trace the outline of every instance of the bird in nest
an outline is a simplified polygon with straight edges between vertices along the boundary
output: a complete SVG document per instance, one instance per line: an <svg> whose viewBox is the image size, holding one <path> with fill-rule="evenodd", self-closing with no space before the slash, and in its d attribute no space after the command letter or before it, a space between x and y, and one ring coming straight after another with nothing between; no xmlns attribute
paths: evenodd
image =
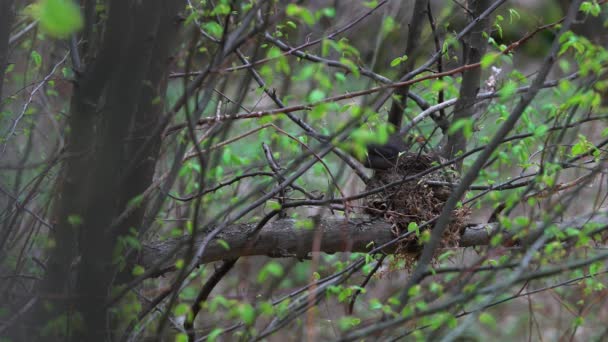
<svg viewBox="0 0 608 342"><path fill-rule="evenodd" d="M460 178L453 165L440 166L447 162L436 152L424 153L417 151L411 151L416 140L411 136L404 139L397 135L392 135L384 145L368 145L368 155L364 162L365 166L374 170L374 174L367 184L366 189L368 191L394 183L400 183L368 197L366 203L368 208L367 213L376 216L384 216L386 210L394 211L406 215L416 214L421 211L429 211L433 213L439 211L451 193L453 185ZM425 206L425 208L414 208L412 204ZM416 176L421 175L408 181L403 180ZM433 171L425 172L432 168L438 168ZM421 215L425 218L430 215ZM417 213L412 213L412 209Z"/></svg>

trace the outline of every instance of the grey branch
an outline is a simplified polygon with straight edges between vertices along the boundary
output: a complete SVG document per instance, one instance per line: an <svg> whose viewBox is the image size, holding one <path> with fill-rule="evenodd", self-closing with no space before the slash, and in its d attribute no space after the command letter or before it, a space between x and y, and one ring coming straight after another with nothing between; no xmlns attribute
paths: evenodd
<svg viewBox="0 0 608 342"><path fill-rule="evenodd" d="M332 216L320 220L315 229L300 228L295 219L281 219L268 224L256 236L250 237L256 223L236 224L225 228L207 247L198 263L203 264L221 260L247 256L294 257L304 257L313 252L312 247L317 234L321 234L321 244L319 252L327 253L346 252L368 252L375 247L389 242L395 238L391 230L391 225L381 220L364 217L348 218ZM167 260L166 266L172 265L176 258L169 255L181 244L187 245L189 237L180 238L144 244L141 263L146 267L157 264L161 260ZM462 236L459 245L463 247L483 246L488 244L493 230L499 226L495 223L468 226ZM579 228L588 223L604 226L608 225L608 211L584 215L556 224L562 229L571 228ZM542 231L532 229L532 233L520 243L525 245L528 240L533 241ZM394 248L383 250L387 253L394 252ZM195 250L201 242L202 238L196 242Z"/></svg>

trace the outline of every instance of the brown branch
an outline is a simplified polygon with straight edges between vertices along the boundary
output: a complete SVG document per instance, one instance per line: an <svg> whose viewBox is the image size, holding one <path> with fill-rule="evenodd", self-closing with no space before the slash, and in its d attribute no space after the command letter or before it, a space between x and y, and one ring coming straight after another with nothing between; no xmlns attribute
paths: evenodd
<svg viewBox="0 0 608 342"><path fill-rule="evenodd" d="M246 256L303 257L312 252L313 242L317 234L321 234L320 252L331 254L338 252L367 252L376 247L387 243L395 239L390 224L380 220L367 217L349 218L331 216L320 220L315 230L298 227L297 221L292 219L281 219L268 224L258 233L253 241L248 240L249 233L255 229L257 223L237 224L226 227L207 247L199 262L203 264L228 259ZM141 260L144 266L154 265L159 260L167 260L166 267L171 268L179 254L171 258L167 255L174 252L176 247L181 244L185 245L189 241L189 237L159 241L144 245ZM489 244L492 231L498 228L497 223L473 225L467 228L461 237L460 247L482 246ZM561 228L572 227L580 228L587 223L593 223L601 225L608 225L608 211L580 216L568 221L556 224ZM535 231L532 227L532 232L521 243L525 245L527 241L532 241L543 231ZM395 247L383 250L387 253L393 253ZM195 249L200 244L203 238L199 238L195 244ZM507 235L503 241L511 241Z"/></svg>
<svg viewBox="0 0 608 342"><path fill-rule="evenodd" d="M359 97L379 92L384 90L410 86L417 83L427 80L437 79L458 74L480 67L481 63L468 64L446 71L423 76L416 78L361 90L332 96L315 102L284 107L275 109L263 110L251 112L217 115L213 117L205 117L198 120L196 125L204 125L222 121L227 121L258 118L273 115L287 114L299 111L310 110L315 106L326 103L330 103ZM526 35L521 39L511 44L503 51L499 54L507 54L511 52L540 31L555 26L558 22L547 25L541 26L534 31ZM167 128L164 133L165 136L176 132L186 127L186 123L179 123Z"/></svg>

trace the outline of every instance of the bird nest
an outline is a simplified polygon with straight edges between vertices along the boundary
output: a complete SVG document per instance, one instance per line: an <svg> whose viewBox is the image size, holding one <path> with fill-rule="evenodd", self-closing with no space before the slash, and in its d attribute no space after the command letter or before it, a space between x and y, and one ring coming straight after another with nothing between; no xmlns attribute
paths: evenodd
<svg viewBox="0 0 608 342"><path fill-rule="evenodd" d="M459 176L453 167L445 167L408 181L402 182L405 178L414 176L442 163L442 158L433 154L422 154L405 152L401 154L393 168L386 170L377 170L371 180L367 183L366 190L369 191L396 182L401 182L382 191L369 196L365 201L365 212L371 216L382 217L392 224L394 236L399 236L408 231L408 227L413 221L419 226L436 218L441 214L444 205L451 193L452 185L457 182ZM451 221L442 238L441 247L446 248L457 246L467 219L470 213L467 208L462 207L456 209L452 212ZM419 239L424 229L420 228L420 234L413 233L404 238L397 249L397 253L402 254L420 253L422 247ZM432 222L427 228L432 228Z"/></svg>

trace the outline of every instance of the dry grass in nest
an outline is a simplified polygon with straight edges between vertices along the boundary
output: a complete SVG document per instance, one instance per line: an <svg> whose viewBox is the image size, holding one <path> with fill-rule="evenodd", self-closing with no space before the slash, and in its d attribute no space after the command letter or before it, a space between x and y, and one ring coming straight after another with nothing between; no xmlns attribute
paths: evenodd
<svg viewBox="0 0 608 342"><path fill-rule="evenodd" d="M383 218L393 224L393 233L397 236L407 231L409 223L414 222L419 226L439 216L451 192L451 187L447 185L428 184L432 182L442 182L455 183L459 177L453 168L447 167L438 170L414 180L400 184L368 197L365 204L367 214ZM429 154L403 153L393 169L378 171L367 185L366 190L371 190L403 179L415 175L441 163L443 158ZM458 208L452 212L452 221L444 233L440 247L445 248L458 246L459 240L470 213L468 208ZM397 250L404 258L420 252L421 247L415 234L411 234L400 245Z"/></svg>

